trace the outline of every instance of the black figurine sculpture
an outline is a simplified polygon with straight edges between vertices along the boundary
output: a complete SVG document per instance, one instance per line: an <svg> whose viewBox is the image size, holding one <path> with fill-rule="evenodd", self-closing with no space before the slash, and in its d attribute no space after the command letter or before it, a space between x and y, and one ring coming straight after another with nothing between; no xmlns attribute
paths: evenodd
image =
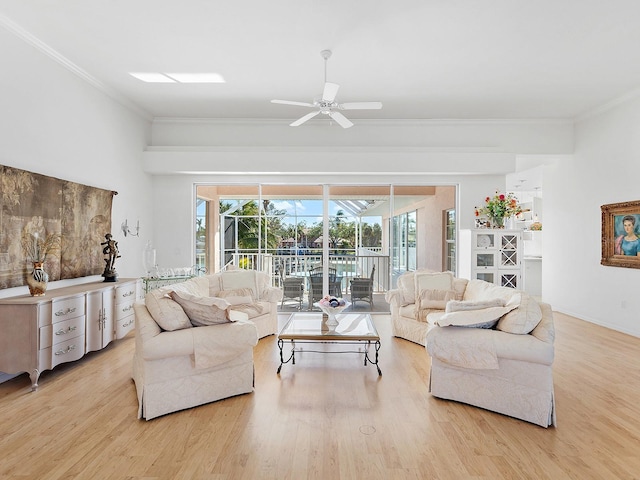
<svg viewBox="0 0 640 480"><path fill-rule="evenodd" d="M100 244L104 246L103 251L105 264L105 269L102 275L105 279L104 282L117 282L117 273L115 269L115 260L120 257L118 249L118 242L112 239L112 235L109 233L105 235L105 241Z"/></svg>

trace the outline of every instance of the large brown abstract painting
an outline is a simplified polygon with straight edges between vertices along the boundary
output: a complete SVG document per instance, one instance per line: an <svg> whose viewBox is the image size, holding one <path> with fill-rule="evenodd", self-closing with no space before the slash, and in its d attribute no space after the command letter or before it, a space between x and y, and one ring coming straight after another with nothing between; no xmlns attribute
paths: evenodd
<svg viewBox="0 0 640 480"><path fill-rule="evenodd" d="M106 233L110 233L112 201L115 192L79 184L10 167L0 165L0 289L26 285L26 275L32 271L32 265L22 249L20 240L24 233L37 234L43 238L52 233L61 235L61 248L47 257L45 267L50 281L102 274L104 263L101 244Z"/></svg>

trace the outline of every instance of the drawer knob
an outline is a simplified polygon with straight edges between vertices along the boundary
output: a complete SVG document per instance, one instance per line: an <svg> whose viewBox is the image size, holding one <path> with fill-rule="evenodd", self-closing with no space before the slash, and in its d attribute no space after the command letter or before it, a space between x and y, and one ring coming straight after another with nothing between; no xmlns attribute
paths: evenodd
<svg viewBox="0 0 640 480"><path fill-rule="evenodd" d="M74 308L68 308L65 310L61 310L57 312L55 312L55 316L63 316L72 313L76 311L76 307L72 307Z"/></svg>

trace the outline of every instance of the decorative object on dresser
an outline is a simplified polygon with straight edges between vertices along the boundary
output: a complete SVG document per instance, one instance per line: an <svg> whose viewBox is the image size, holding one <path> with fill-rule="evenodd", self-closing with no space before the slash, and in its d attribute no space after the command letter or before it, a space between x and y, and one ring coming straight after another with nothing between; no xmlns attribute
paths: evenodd
<svg viewBox="0 0 640 480"><path fill-rule="evenodd" d="M49 233L42 236L36 231L32 233L24 232L21 239L22 249L33 265L33 270L30 276L28 274L26 280L29 287L30 294L33 296L41 296L45 294L49 277L44 267L48 254L60 250L60 235L56 233Z"/></svg>
<svg viewBox="0 0 640 480"><path fill-rule="evenodd" d="M29 373L33 390L37 389L39 376L45 370L50 370L62 363L78 360L86 353L103 348L112 341L122 338L134 329L133 305L142 293L141 281L137 279L122 279L118 285L95 282L50 290L46 297L35 297L28 295L0 299L0 371L10 374Z"/></svg>
<svg viewBox="0 0 640 480"><path fill-rule="evenodd" d="M117 273L115 269L115 260L120 257L118 247L118 242L114 240L111 234L107 233L105 236L105 241L100 244L104 246L103 250L105 265L104 271L102 275L104 278L104 282L117 282Z"/></svg>

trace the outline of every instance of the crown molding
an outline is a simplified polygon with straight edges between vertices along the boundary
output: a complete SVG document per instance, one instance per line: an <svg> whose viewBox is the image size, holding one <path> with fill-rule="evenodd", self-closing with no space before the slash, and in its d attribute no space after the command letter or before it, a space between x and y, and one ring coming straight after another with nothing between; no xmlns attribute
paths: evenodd
<svg viewBox="0 0 640 480"><path fill-rule="evenodd" d="M574 123L574 119L542 118L523 119L355 119L354 121L361 125L386 127L393 126L403 127L416 126L434 126L495 125L538 125L542 124L569 125ZM289 125L292 119L272 118L225 118L191 117L153 117L153 124L194 124L217 125ZM314 124L314 120L310 120L309 125Z"/></svg>
<svg viewBox="0 0 640 480"><path fill-rule="evenodd" d="M4 15L0 13L0 25L8 31L50 58L78 77L86 82L126 108L143 118L149 121L153 121L153 116L126 97L96 78L51 47L20 26Z"/></svg>
<svg viewBox="0 0 640 480"><path fill-rule="evenodd" d="M574 118L574 122L577 124L607 112L623 104L637 99L640 95L640 88L636 88L607 102L588 111Z"/></svg>

